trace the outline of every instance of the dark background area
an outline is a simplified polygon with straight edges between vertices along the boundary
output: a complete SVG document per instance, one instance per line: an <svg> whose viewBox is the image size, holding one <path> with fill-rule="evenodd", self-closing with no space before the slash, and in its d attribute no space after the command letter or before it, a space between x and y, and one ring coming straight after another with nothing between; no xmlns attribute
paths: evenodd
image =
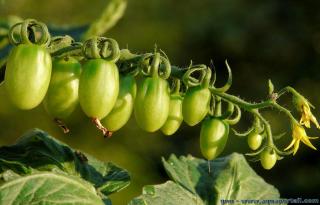
<svg viewBox="0 0 320 205"><path fill-rule="evenodd" d="M167 53L172 64L186 67L192 59L196 63L208 63L213 59L217 72L219 85L223 84L226 79L224 60L227 59L233 71L234 81L229 93L239 96L250 101L259 101L267 97L267 81L271 78L277 90L288 85L293 86L313 103L315 107L320 109L320 70L320 14L318 10L320 1L271 0L267 1L231 0L204 0L200 1L182 0L142 0L138 1L129 1L126 13L116 26L105 35L115 38L123 49L127 47L134 52L151 52L155 44ZM43 129L59 139L102 160L111 161L129 170L132 175L132 183L128 188L113 196L115 204L125 204L132 198L140 194L143 185L161 183L168 179L161 164L161 156L167 157L172 153L179 155L191 154L201 158L198 141L200 126L189 127L184 124L174 136L166 137L159 132L150 134L139 129L133 119L110 139L105 140L89 121L81 114L69 125L72 133L65 136L44 112L42 106L31 111L9 112L0 108L0 145L13 143L15 139L27 130L36 127ZM271 171L263 170L259 163L250 162L250 166L268 182L278 188L283 198L319 198L320 178L320 153L302 145L295 157L289 156L278 162ZM93 0L89 2L84 0L73 1L0 0L0 16L16 15L25 18L35 18L44 22L50 26L79 27L88 24L98 17L106 3L102 0ZM286 132L285 136L276 142L279 148L284 148L291 140L290 125L286 118L276 110L267 110L263 113L272 124L274 134ZM234 152L246 153L250 151L244 139L240 139L231 133L223 156ZM235 128L245 131L253 119L244 113L242 120ZM281 101L283 105L292 109L290 95ZM320 136L320 131L313 128L306 132L311 136ZM317 108L314 113L318 118L320 112ZM320 148L319 140L312 143ZM296 117L300 117L298 113L294 113Z"/></svg>

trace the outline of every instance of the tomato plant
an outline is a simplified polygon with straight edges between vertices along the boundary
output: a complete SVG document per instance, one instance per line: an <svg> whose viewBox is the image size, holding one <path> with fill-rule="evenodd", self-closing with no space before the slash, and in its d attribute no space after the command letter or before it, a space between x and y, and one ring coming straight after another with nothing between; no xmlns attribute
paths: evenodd
<svg viewBox="0 0 320 205"><path fill-rule="evenodd" d="M116 61L119 56L112 56L112 60L102 59L106 56L102 56L98 53L92 53L88 50L88 60L84 64L82 73L80 78L79 87L79 98L80 104L85 114L92 118L102 119L111 111L117 99L119 91L119 75L117 67L114 61ZM111 41L118 50L117 45L115 41L109 39L105 39L95 39L89 40L85 43L88 45L92 43L105 43Z"/></svg>
<svg viewBox="0 0 320 205"><path fill-rule="evenodd" d="M50 36L44 24L31 20L27 20L22 23L16 24L12 29L18 28L20 26L21 39L19 41L14 38L12 33L10 38L12 43L18 46L12 49L8 57L5 76L5 84L8 95L13 103L20 109L24 109L26 110L34 108L40 104L45 96L49 85L52 67L51 56L45 47L50 41ZM27 35L28 26L34 27L35 26L39 26L42 30L42 38L37 42L32 43Z"/></svg>
<svg viewBox="0 0 320 205"><path fill-rule="evenodd" d="M167 162L163 158L163 163L172 180L161 186L147 186L142 194L129 203L133 205L161 203L166 204L187 204L191 202L215 204L218 196L230 197L228 193L223 193L223 188L228 186L215 172L211 173L211 166L219 174L222 169L234 177L238 184L243 181L250 181L255 173L246 167L243 156L235 154L225 158L216 159L234 139L231 130L240 137L246 137L250 150L246 155L253 161L260 161L262 168L269 170L274 167L277 161L289 155L297 154L301 142L312 149L317 150L310 140L317 138L308 136L306 129L314 125L320 129L318 121L310 109L315 107L301 93L289 86L276 90L270 79L268 85L269 93L265 99L257 103L247 101L235 94L229 93L233 77L229 63L225 61L228 78L223 86L216 86L217 73L212 62L208 65L191 63L185 67L172 65L167 54L156 46L152 52L133 52L127 48L122 50L115 39L100 36L118 19L125 6L121 0L109 7L99 20L91 25L81 38L66 36L52 36L45 24L32 19L22 20L7 29L10 52L0 64L4 78L0 85L0 114L7 117L12 113L35 108L42 102L46 111L64 131L69 129L64 122L80 107L83 112L106 137L123 128L134 115L137 127L146 132L161 132L165 135L172 135L178 133L181 126L193 126L199 133L197 142L198 150L207 161L190 157L177 158L172 155ZM19 200L29 200L22 194L34 191L27 188L41 186L41 180L50 190L61 184L57 196L49 199L60 199L64 192L79 190L68 194L68 198L74 196L80 205L86 197L90 204L111 204L108 195L125 187L129 184L130 177L126 171L112 164L100 162L77 150L73 150L38 130L34 130L24 136L16 145L0 148L0 202L15 199L15 196L1 194L20 188L17 186L27 184L17 196ZM291 143L284 149L280 148L276 140L281 137L274 135L270 122L265 116L265 108L286 115L292 134ZM243 111L254 121L246 132L237 132L233 127L241 120ZM285 94L291 94L294 108L301 116L297 120L292 111L281 103L280 99ZM209 192L205 197L198 183L204 184L206 190L221 186L217 193ZM231 187L238 197L244 195L239 187ZM259 178L254 186L263 190L264 185ZM234 160L240 160L241 176L238 172ZM279 198L279 193L271 188L270 195ZM117 9L120 13L112 15L112 9ZM170 201L172 196L182 200ZM14 181L15 185L11 188L7 185ZM188 176L182 171L188 169ZM251 173L246 178L244 172Z"/></svg>
<svg viewBox="0 0 320 205"><path fill-rule="evenodd" d="M170 100L169 89L167 81L159 76L158 71L161 61L168 61L165 58L160 56L160 53L156 53L152 56L152 60L150 68L146 68L151 71L151 77L144 77L139 80L137 88L137 94L134 105L134 114L138 125L144 130L149 132L153 132L161 128L167 120L169 112ZM148 59L144 59L143 62L149 64ZM149 65L146 66L149 67Z"/></svg>

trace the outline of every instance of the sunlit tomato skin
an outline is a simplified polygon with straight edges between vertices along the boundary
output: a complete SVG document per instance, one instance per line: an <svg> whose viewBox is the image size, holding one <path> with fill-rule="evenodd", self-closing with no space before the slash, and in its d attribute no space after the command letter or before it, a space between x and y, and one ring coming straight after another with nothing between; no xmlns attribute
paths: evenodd
<svg viewBox="0 0 320 205"><path fill-rule="evenodd" d="M264 169L269 170L276 164L277 159L277 155L274 150L266 148L260 153L260 160L261 164Z"/></svg>
<svg viewBox="0 0 320 205"><path fill-rule="evenodd" d="M47 93L45 98L43 102L45 109L52 117L60 119L65 119L70 116L75 109L79 102L78 93L80 73L81 73L81 65L76 59L72 58L67 58L65 59L54 59L52 67L52 74L51 79Z"/></svg>
<svg viewBox="0 0 320 205"><path fill-rule="evenodd" d="M131 115L133 110L134 100L136 95L137 85L134 76L130 75L125 75L127 76L120 76L120 88L118 97L116 102L112 110L106 117L101 120L102 125L108 129L110 131L114 131L118 130L126 124L130 118Z"/></svg>
<svg viewBox="0 0 320 205"><path fill-rule="evenodd" d="M179 95L171 95L170 98L169 110L169 114L167 119L165 123L161 128L162 133L166 135L171 135L175 133L179 128L183 120L182 111L182 106L183 98Z"/></svg>
<svg viewBox="0 0 320 205"><path fill-rule="evenodd" d="M255 132L251 132L248 136L247 141L249 146L252 150L256 150L261 146L263 138L261 135Z"/></svg>
<svg viewBox="0 0 320 205"><path fill-rule="evenodd" d="M81 107L86 115L90 117L95 118L101 119L105 117L112 109L116 102L119 91L119 75L117 67L115 63L101 59L89 59L83 66L83 70L80 77L79 88L79 98Z"/></svg>
<svg viewBox="0 0 320 205"><path fill-rule="evenodd" d="M34 108L40 104L44 98L46 93L49 86L50 79L51 75L52 63L50 54L48 53L46 49L38 45L30 44L21 44L12 49L8 58L6 69L5 78L5 84L8 95L13 104L20 109L27 110Z"/></svg>
<svg viewBox="0 0 320 205"><path fill-rule="evenodd" d="M217 157L224 149L228 138L229 130L229 125L225 122L219 119L215 118L211 118L204 120L201 127L200 136L200 147L202 154L207 160L211 160Z"/></svg>
<svg viewBox="0 0 320 205"><path fill-rule="evenodd" d="M191 87L186 93L184 97L182 108L183 118L186 123L191 126L193 126L197 124L203 120L208 112L210 107L210 102L211 94L209 90L209 89L201 87L202 86L194 86L196 87Z"/></svg>
<svg viewBox="0 0 320 205"><path fill-rule="evenodd" d="M141 79L138 83L137 90L137 94L134 105L134 113L138 126L144 130L149 132L153 132L161 128L165 123L168 116L169 110L170 97L168 85L167 81L159 77L146 77L148 78Z"/></svg>

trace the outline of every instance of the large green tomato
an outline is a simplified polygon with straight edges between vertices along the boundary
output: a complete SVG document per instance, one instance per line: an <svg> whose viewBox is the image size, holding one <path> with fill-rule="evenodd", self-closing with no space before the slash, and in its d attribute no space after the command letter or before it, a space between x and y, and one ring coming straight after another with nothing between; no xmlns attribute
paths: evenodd
<svg viewBox="0 0 320 205"><path fill-rule="evenodd" d="M166 135L171 135L175 133L179 128L183 120L182 111L182 106L183 98L179 95L171 95L170 100L169 110L169 114L167 119L165 123L161 128L161 131Z"/></svg>
<svg viewBox="0 0 320 205"><path fill-rule="evenodd" d="M215 118L209 118L211 119L206 119L202 124L200 134L200 147L202 154L206 159L211 160L215 158L223 151L227 141L229 132L229 125L225 122L222 120Z"/></svg>
<svg viewBox="0 0 320 205"><path fill-rule="evenodd" d="M45 98L43 102L46 110L52 117L59 119L65 119L70 116L75 109L79 102L78 93L79 81L81 70L81 65L76 59L72 58L68 58L66 59L57 59L53 61L51 81Z"/></svg>
<svg viewBox="0 0 320 205"><path fill-rule="evenodd" d="M101 120L102 125L110 131L115 131L119 129L125 125L128 121L131 115L132 114L134 101L136 94L137 87L136 82L134 76L129 74L129 75L124 76L120 76L120 89L118 97L116 102L115 105L112 110L106 117Z"/></svg>
<svg viewBox="0 0 320 205"><path fill-rule="evenodd" d="M7 63L5 77L5 84L7 91L8 95L10 99L14 105L21 109L28 110L34 108L40 104L44 98L46 93L49 86L50 79L51 75L52 64L50 55L45 48L38 45L30 44L21 44L16 47L12 49L8 58Z"/></svg>
<svg viewBox="0 0 320 205"><path fill-rule="evenodd" d="M85 114L90 117L100 119L104 118L112 109L116 102L119 91L119 76L118 69L115 63L101 59L89 59L83 66L83 70L80 78L79 87L79 96L80 104Z"/></svg>
<svg viewBox="0 0 320 205"><path fill-rule="evenodd" d="M196 86L188 89L184 97L182 108L183 118L186 123L191 126L193 126L197 124L203 120L209 111L210 105L211 94L209 89L201 86Z"/></svg>
<svg viewBox="0 0 320 205"><path fill-rule="evenodd" d="M260 161L263 168L268 170L272 168L276 163L277 159L277 155L274 150L273 150L270 148L265 148L260 154Z"/></svg>
<svg viewBox="0 0 320 205"><path fill-rule="evenodd" d="M153 132L161 128L165 123L168 116L170 99L169 89L167 81L157 76L152 77L148 77L141 79L138 85L137 90L137 94L134 105L134 111L136 120L138 125L144 130L149 132Z"/></svg>

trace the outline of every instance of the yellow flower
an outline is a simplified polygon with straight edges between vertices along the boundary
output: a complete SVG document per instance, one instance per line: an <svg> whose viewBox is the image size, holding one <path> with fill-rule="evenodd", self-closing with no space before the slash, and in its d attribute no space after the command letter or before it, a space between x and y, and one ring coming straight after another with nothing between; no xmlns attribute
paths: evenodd
<svg viewBox="0 0 320 205"><path fill-rule="evenodd" d="M292 137L293 139L289 145L289 146L284 149L285 151L289 149L293 146L293 155L295 155L299 147L299 144L301 140L304 144L305 144L311 148L315 150L317 150L311 143L309 139L316 139L319 137L308 137L306 133L304 128L301 126L297 124L294 124L293 126Z"/></svg>
<svg viewBox="0 0 320 205"><path fill-rule="evenodd" d="M301 114L300 124L305 126L308 128L310 128L310 121L315 124L317 128L320 128L320 127L317 120L310 110L310 106L314 107L308 102L309 101L300 95L294 95L293 100L294 104L296 108Z"/></svg>

